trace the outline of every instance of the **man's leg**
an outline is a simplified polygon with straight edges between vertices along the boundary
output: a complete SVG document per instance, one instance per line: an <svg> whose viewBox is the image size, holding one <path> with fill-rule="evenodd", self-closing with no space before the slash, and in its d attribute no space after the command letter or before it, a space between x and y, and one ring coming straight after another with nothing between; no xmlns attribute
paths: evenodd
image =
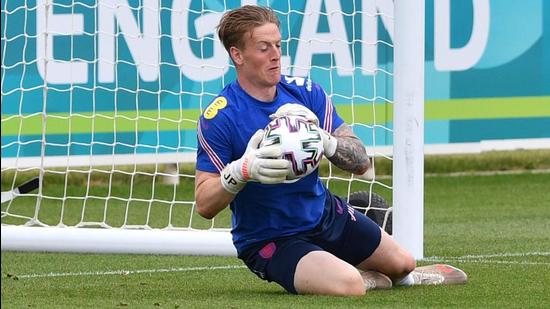
<svg viewBox="0 0 550 309"><path fill-rule="evenodd" d="M296 291L300 294L317 294L330 295L353 296L365 295L366 287L364 281L360 273L355 267L348 263L325 251L312 251L301 258L297 265L294 278L294 284Z"/></svg>
<svg viewBox="0 0 550 309"><path fill-rule="evenodd" d="M359 264L357 268L365 271L372 270L385 274L394 281L398 280L406 276L415 269L416 262L410 253L402 247L390 236L386 232L382 230L382 234L380 242L377 248L372 255Z"/></svg>
<svg viewBox="0 0 550 309"><path fill-rule="evenodd" d="M461 270L450 265L440 264L424 266L415 268L415 260L408 252L393 240L393 238L383 231L381 241L379 246L371 256L357 266L361 270L374 270L385 274L391 278L395 285L427 285L450 284L461 284L467 282L467 275Z"/></svg>
<svg viewBox="0 0 550 309"><path fill-rule="evenodd" d="M239 256L255 274L264 280L275 281L291 293L302 294L312 294L354 296L364 295L367 287L360 272L352 265L324 250L318 246L302 239L292 238L287 238L273 241L264 245L253 248Z"/></svg>

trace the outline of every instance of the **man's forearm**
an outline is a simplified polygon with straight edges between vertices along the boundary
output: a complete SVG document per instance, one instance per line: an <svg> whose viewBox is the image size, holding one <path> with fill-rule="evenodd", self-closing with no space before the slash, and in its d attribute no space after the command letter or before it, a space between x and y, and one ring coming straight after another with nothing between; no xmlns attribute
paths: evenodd
<svg viewBox="0 0 550 309"><path fill-rule="evenodd" d="M195 190L196 207L199 214L204 217L210 219L212 218L225 208L235 197L235 195L228 192L223 188L219 177L211 177L201 179Z"/></svg>
<svg viewBox="0 0 550 309"><path fill-rule="evenodd" d="M364 174L370 167L370 160L367 154L364 146L360 139L355 136L349 126L343 125L336 130L333 135L337 138L337 147L333 156L329 160L335 165L341 169L356 174Z"/></svg>

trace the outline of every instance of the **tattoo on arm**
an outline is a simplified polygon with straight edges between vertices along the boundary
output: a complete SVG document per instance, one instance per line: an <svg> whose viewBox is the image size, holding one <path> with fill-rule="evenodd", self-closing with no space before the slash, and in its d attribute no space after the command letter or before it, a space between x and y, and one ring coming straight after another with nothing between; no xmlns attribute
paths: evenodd
<svg viewBox="0 0 550 309"><path fill-rule="evenodd" d="M357 174L364 174L370 166L370 160L367 154L364 146L360 139L354 134L352 130L346 123L337 128L332 135L336 137L338 141L336 151L334 155L329 160L338 167L344 170Z"/></svg>

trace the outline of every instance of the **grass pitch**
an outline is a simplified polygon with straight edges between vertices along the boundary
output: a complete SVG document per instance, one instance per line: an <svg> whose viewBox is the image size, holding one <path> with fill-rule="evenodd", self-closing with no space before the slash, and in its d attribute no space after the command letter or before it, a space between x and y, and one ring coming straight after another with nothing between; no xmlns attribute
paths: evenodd
<svg viewBox="0 0 550 309"><path fill-rule="evenodd" d="M467 285L400 287L389 290L372 291L361 297L297 296L288 294L278 285L260 280L233 257L202 257L180 256L71 254L58 254L2 252L1 304L3 308L127 308L327 308L381 307L394 308L549 308L550 303L550 173L522 172L510 174L448 176L444 174L425 177L425 260L419 261L419 265L443 262L457 266L469 274Z"/></svg>

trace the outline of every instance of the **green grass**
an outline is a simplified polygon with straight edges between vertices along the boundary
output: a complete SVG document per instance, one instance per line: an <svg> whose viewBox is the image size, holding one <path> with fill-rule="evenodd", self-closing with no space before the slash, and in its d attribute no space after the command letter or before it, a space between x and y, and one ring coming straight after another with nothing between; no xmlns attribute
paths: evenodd
<svg viewBox="0 0 550 309"><path fill-rule="evenodd" d="M427 158L426 165L433 175L425 178L425 260L418 262L422 265L437 262L449 263L465 270L469 276L469 284L457 286L426 286L370 292L363 297L296 296L287 294L279 285L262 281L245 268L239 260L233 257L211 257L132 255L67 254L2 252L1 304L3 308L78 308L82 307L105 308L355 308L375 307L396 308L550 308L550 177L550 173L534 173L528 170L545 168L548 160L544 152L515 152L511 153L493 153L489 159L479 156L466 156ZM506 175L466 175L452 176L443 174L447 161L450 172L473 171L476 164L485 161L496 170L513 169L520 172ZM136 182L134 190L151 197L151 180L144 178ZM157 186L158 195L173 194L172 186ZM342 193L347 190L346 183L333 182L334 191ZM52 181L50 190L62 190L64 181ZM189 198L190 192L176 192L178 198ZM3 189L11 181L2 174ZM388 191L380 187L383 195L388 196ZM127 189L119 188L124 194L128 194ZM95 190L104 190L95 184ZM70 189L80 192L78 187ZM121 176L120 183L126 182Z"/></svg>

